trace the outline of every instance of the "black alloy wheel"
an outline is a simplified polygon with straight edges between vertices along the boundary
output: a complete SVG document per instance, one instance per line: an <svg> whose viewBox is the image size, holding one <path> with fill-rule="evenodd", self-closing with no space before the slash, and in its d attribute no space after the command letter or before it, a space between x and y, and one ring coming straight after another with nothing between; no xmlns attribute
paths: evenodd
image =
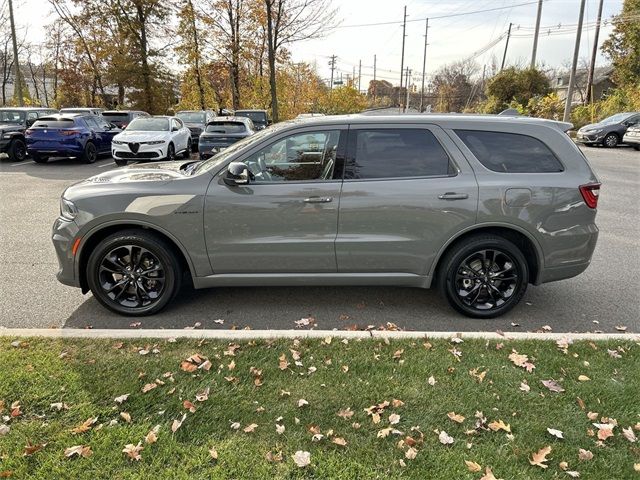
<svg viewBox="0 0 640 480"><path fill-rule="evenodd" d="M491 318L504 314L516 305L524 295L527 287L529 273L526 261L520 250L512 243L501 237L489 235L473 237L467 242L461 243L452 249L443 260L444 267L441 286L451 306L465 315L476 318Z"/></svg>
<svg viewBox="0 0 640 480"><path fill-rule="evenodd" d="M619 138L617 134L613 133L610 133L605 136L603 140L603 144L604 146L609 148L613 148L617 146L619 142Z"/></svg>
<svg viewBox="0 0 640 480"><path fill-rule="evenodd" d="M92 253L89 259L87 277L91 291L98 301L111 310L121 314L140 316L154 313L162 309L175 295L180 288L181 270L177 259L170 246L161 239L149 233L138 231L128 231L117 233L103 240Z"/></svg>
<svg viewBox="0 0 640 480"><path fill-rule="evenodd" d="M84 149L81 159L84 163L92 164L96 161L98 157L97 148L93 142L87 142Z"/></svg>
<svg viewBox="0 0 640 480"><path fill-rule="evenodd" d="M9 157L14 161L20 162L25 160L27 156L27 150L25 142L19 138L15 138L11 143L9 150Z"/></svg>

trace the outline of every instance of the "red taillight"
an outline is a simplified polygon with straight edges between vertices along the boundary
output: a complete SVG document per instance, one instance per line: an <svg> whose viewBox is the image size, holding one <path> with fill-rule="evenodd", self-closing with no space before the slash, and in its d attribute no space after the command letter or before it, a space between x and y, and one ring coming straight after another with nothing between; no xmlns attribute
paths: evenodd
<svg viewBox="0 0 640 480"><path fill-rule="evenodd" d="M77 130L72 129L68 129L66 130L60 130L60 134L64 136L70 136L75 135L81 133Z"/></svg>
<svg viewBox="0 0 640 480"><path fill-rule="evenodd" d="M581 185L579 188L581 194L585 202L588 207L593 209L597 208L598 201L601 184L599 183L591 183L589 184Z"/></svg>

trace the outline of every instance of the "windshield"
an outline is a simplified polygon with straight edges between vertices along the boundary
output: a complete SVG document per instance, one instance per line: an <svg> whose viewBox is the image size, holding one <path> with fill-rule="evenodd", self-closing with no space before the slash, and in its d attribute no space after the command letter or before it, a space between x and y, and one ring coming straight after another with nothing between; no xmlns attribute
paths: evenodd
<svg viewBox="0 0 640 480"><path fill-rule="evenodd" d="M251 119L253 122L261 124L267 124L267 118L265 112L239 111L235 113L236 116L245 117Z"/></svg>
<svg viewBox="0 0 640 480"><path fill-rule="evenodd" d="M185 122L190 123L205 123L205 114L202 112L179 112L175 115Z"/></svg>
<svg viewBox="0 0 640 480"><path fill-rule="evenodd" d="M631 115L624 113L620 113L606 118L601 121L600 123L605 124L612 124L619 123L623 121Z"/></svg>
<svg viewBox="0 0 640 480"><path fill-rule="evenodd" d="M218 133L225 134L238 133L242 133L246 132L246 128L243 122L219 121L221 122L210 122L206 127L205 132L210 133Z"/></svg>
<svg viewBox="0 0 640 480"><path fill-rule="evenodd" d="M169 131L169 120L165 118L139 118L134 120L127 126L126 131Z"/></svg>
<svg viewBox="0 0 640 480"><path fill-rule="evenodd" d="M249 136L233 144L207 160L200 162L197 167L194 168L194 172L208 171L214 169L226 161L229 157L246 148L250 148L255 143L262 141L266 137L278 133L279 130L289 125L289 122L282 122L276 126L262 130L255 134Z"/></svg>
<svg viewBox="0 0 640 480"><path fill-rule="evenodd" d="M23 123L25 118L25 113L20 111L6 110L2 110L4 111L0 111L0 123Z"/></svg>

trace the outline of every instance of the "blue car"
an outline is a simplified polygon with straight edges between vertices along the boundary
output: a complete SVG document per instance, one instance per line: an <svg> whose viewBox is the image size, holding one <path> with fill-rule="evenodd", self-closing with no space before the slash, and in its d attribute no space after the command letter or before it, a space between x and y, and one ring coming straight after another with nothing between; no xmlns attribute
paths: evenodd
<svg viewBox="0 0 640 480"><path fill-rule="evenodd" d="M77 158L86 163L94 163L100 154L110 154L112 138L122 130L105 120L102 116L81 114L55 114L39 118L25 133L28 154L38 163L46 163L50 157L72 157Z"/></svg>

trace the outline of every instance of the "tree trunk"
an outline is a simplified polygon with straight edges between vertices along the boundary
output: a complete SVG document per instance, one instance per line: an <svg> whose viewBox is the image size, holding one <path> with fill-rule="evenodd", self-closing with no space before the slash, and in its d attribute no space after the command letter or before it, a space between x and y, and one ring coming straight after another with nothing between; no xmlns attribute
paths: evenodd
<svg viewBox="0 0 640 480"><path fill-rule="evenodd" d="M140 52L142 68L143 85L145 92L145 110L149 113L154 113L153 98L150 66L148 60L148 49L147 32L146 17L141 5L136 5L137 14L139 26Z"/></svg>
<svg viewBox="0 0 640 480"><path fill-rule="evenodd" d="M192 0L189 0L190 15L194 47L195 49L195 72L200 104L202 110L206 110L206 103L205 96L200 67L200 62L199 41L196 22L194 6L193 5Z"/></svg>
<svg viewBox="0 0 640 480"><path fill-rule="evenodd" d="M273 25L272 6L272 0L265 0L267 17L267 37L268 49L269 77L271 97L272 119L274 123L279 122L278 102L277 95L276 72L275 63L276 63L274 31Z"/></svg>
<svg viewBox="0 0 640 480"><path fill-rule="evenodd" d="M235 8L231 0L229 0L228 7L228 17L231 30L231 59L230 72L232 103L232 107L235 111L240 108L240 36L239 30L240 26L240 5L236 0Z"/></svg>

